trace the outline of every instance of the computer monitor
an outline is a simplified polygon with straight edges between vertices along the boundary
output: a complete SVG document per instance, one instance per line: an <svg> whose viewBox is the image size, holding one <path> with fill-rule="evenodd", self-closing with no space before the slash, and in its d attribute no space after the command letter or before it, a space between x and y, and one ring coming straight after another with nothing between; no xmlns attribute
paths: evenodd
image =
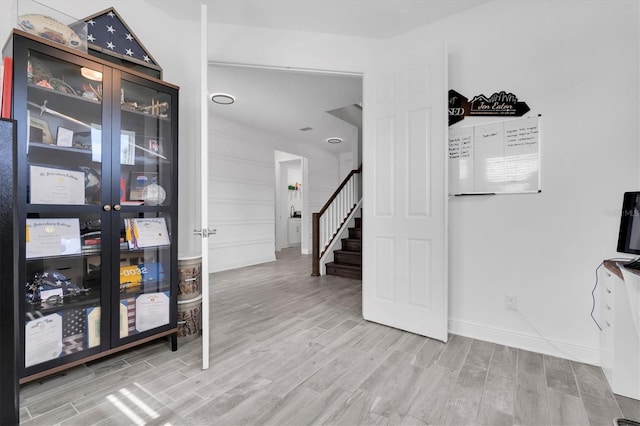
<svg viewBox="0 0 640 426"><path fill-rule="evenodd" d="M617 251L622 253L635 254L640 254L640 191L636 192L624 192L619 232Z"/></svg>

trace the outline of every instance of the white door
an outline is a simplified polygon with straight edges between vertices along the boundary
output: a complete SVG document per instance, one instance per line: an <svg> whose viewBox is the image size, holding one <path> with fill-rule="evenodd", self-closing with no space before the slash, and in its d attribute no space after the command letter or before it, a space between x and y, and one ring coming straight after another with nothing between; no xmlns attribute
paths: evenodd
<svg viewBox="0 0 640 426"><path fill-rule="evenodd" d="M364 77L363 213L363 315L365 319L447 342L447 185L446 176L447 118L447 65L445 47L412 46L395 42L384 46Z"/></svg>

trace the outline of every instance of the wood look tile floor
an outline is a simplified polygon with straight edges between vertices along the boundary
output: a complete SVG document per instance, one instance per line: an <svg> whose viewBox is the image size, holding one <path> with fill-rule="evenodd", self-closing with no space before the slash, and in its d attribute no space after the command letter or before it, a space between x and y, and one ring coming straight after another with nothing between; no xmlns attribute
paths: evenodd
<svg viewBox="0 0 640 426"><path fill-rule="evenodd" d="M640 418L640 402L613 395L600 368L588 365L454 335L447 344L366 321L361 316L361 281L331 276L310 277L310 257L300 255L297 249L287 249L280 253L276 262L212 274L211 365L207 371L201 370L201 340L197 336L179 340L179 351L171 352L165 339L67 371L64 375L24 385L21 389L21 423L27 425L302 425L315 424L348 425L373 424L410 425L612 425L614 417Z"/></svg>

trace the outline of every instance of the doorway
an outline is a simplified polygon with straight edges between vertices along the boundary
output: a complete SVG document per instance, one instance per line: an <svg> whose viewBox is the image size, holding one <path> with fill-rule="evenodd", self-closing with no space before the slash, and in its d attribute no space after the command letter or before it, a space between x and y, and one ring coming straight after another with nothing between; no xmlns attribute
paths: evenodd
<svg viewBox="0 0 640 426"><path fill-rule="evenodd" d="M274 229L275 235L275 250L280 251L284 248L299 247L301 253L305 253L307 245L304 241L305 229L305 203L306 199L304 172L304 158L287 152L275 150L274 154L275 168L275 225Z"/></svg>

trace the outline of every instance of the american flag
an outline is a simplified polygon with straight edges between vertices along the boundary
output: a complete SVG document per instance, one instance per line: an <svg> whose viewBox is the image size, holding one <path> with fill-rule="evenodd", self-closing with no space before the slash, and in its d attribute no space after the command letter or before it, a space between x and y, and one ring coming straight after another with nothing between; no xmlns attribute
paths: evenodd
<svg viewBox="0 0 640 426"><path fill-rule="evenodd" d="M138 60L148 64L157 65L153 59L138 41L133 33L123 22L118 14L117 14L113 8L107 10L103 13L84 20L87 24L87 42L97 47L104 51L113 53L125 58L129 58Z"/></svg>
<svg viewBox="0 0 640 426"><path fill-rule="evenodd" d="M85 308L78 308L76 309L68 309L63 312L63 351L65 355L71 354L80 351L84 349L85 325Z"/></svg>
<svg viewBox="0 0 640 426"><path fill-rule="evenodd" d="M132 335L136 332L135 328L136 306L135 300L136 300L135 296L131 296L126 299L122 299L121 302L127 306L128 335Z"/></svg>

